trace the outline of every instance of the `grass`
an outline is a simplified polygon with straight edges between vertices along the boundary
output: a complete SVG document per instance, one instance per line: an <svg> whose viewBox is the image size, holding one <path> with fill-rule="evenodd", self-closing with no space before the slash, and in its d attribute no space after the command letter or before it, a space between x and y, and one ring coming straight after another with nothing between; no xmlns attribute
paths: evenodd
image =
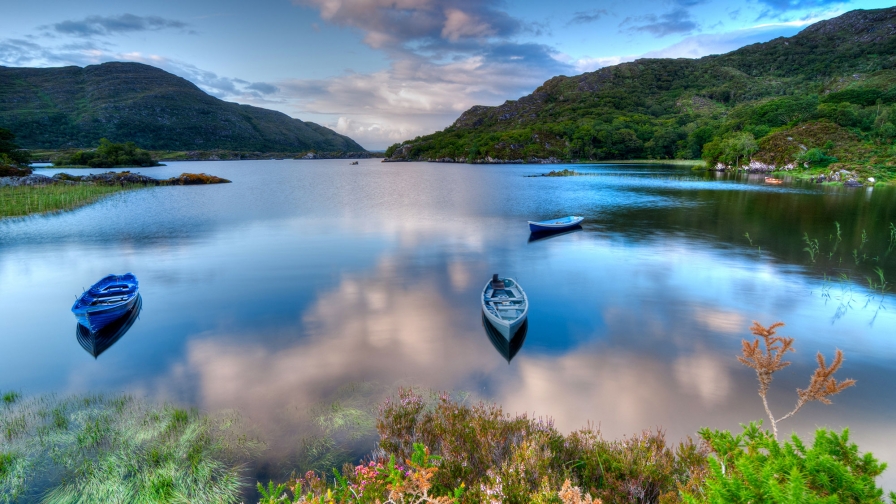
<svg viewBox="0 0 896 504"><path fill-rule="evenodd" d="M69 185L56 184L44 186L8 186L0 187L0 218L9 217L17 217L40 213L64 211L73 209L93 203L111 194L141 187L136 185L114 186L79 184Z"/></svg>
<svg viewBox="0 0 896 504"><path fill-rule="evenodd" d="M25 400L18 399L0 406L0 503L35 501L48 503L113 502L143 503L168 502L237 502L244 483L239 476L240 466L238 460L254 451L258 445L239 434L240 426L237 416L213 417L167 405L153 406L126 396L85 395L62 398L48 396Z"/></svg>

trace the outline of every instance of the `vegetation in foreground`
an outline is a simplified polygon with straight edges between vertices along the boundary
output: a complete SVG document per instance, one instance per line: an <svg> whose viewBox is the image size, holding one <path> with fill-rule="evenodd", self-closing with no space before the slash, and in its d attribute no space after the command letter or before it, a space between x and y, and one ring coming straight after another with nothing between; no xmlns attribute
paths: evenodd
<svg viewBox="0 0 896 504"><path fill-rule="evenodd" d="M874 481L887 468L869 453L861 454L846 430L840 433L818 428L810 446L795 435L782 443L777 440L776 424L796 413L808 401L830 402L830 397L855 383L851 380L837 381L833 376L843 363L842 353L838 351L831 366L819 355L819 364L806 390L799 390L795 409L777 420L765 406L773 427L772 433L761 429L761 422L744 425L740 434L702 428L696 443L689 439L672 446L661 432L646 431L622 440L607 441L591 426L564 436L548 420L506 415L497 405L481 403L470 405L444 394L427 398L407 388L379 408L377 424L380 440L378 449L359 465L348 464L331 474L309 471L282 484L257 485L264 503L493 503L643 503L851 502L860 503L883 502L883 492ZM752 342L744 341L741 362L757 371L763 405L772 374L790 365L782 357L793 348L793 339L776 335L780 322L766 328L756 322L750 329L757 338Z"/></svg>
<svg viewBox="0 0 896 504"><path fill-rule="evenodd" d="M819 354L818 366L805 390L798 390L796 408L777 420L765 405L773 431L763 430L761 421L742 426L740 434L702 428L698 441L667 442L662 431L646 431L621 440L606 440L592 425L564 436L549 420L507 415L498 405L483 403L469 404L462 398L403 389L378 407L375 423L380 445L360 463L332 467L340 457L306 457L301 460L317 467L280 483L257 484L262 504L305 503L547 503L566 504L603 503L740 503L771 502L816 503L884 503L883 491L874 483L887 467L849 441L849 431L817 430L811 444L795 436L779 442L775 426L810 401L830 402L830 397L855 383L833 378L844 362L840 351L829 366ZM167 406L153 409L130 398L77 397L61 400L52 397L25 401L16 393L6 393L0 407L0 502L31 500L53 502L236 502L240 491L238 457L257 454L258 444L243 436L233 418L216 419ZM744 341L740 361L756 371L763 403L773 375L790 364L782 358L793 349L793 339L777 335L781 322L767 327L753 323L754 341ZM369 427L363 402L345 408L334 406L318 411L328 442L306 447L317 456L338 448L330 437L341 426Z"/></svg>
<svg viewBox="0 0 896 504"><path fill-rule="evenodd" d="M75 167L80 166L94 168L135 167L151 167L160 165L148 151L138 148L134 142L114 143L103 137L99 142L99 146L93 150L84 150L61 156L54 160L54 165L58 167Z"/></svg>
<svg viewBox="0 0 896 504"><path fill-rule="evenodd" d="M130 184L126 185L109 185L77 184L69 185L56 184L41 186L0 186L0 218L25 216L31 214L72 210L93 203L106 196L116 193L143 187L143 185Z"/></svg>
<svg viewBox="0 0 896 504"><path fill-rule="evenodd" d="M228 503L238 501L241 488L238 459L257 448L253 442L239 435L239 419L235 417L213 417L169 406L153 407L127 396L75 396L63 399L51 396L25 400L15 393L5 393L0 404L0 502L91 503L111 502L142 503L177 502Z"/></svg>

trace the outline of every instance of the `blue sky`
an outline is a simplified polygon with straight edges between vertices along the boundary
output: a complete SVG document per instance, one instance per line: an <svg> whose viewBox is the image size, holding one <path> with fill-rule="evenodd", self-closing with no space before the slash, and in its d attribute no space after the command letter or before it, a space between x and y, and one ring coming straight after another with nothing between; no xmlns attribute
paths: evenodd
<svg viewBox="0 0 896 504"><path fill-rule="evenodd" d="M890 3L874 0L835 1L829 0L648 0L644 1L590 0L551 1L495 0L180 0L111 1L107 0L2 0L0 23L0 66L81 66L109 61L138 61L157 66L188 79L218 98L279 110L299 119L314 121L350 136L369 149L382 149L395 142L443 129L473 104L495 105L528 93L553 75L573 75L640 57L694 57L725 52L747 44L795 34L808 24L852 10L891 7Z"/></svg>

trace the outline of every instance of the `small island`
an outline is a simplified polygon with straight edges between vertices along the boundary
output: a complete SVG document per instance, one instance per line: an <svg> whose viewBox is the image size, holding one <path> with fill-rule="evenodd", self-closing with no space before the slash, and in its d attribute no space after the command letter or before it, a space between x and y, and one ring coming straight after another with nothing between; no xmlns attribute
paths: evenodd
<svg viewBox="0 0 896 504"><path fill-rule="evenodd" d="M29 166L31 155L16 144L14 135L8 130L0 128L0 218L24 216L32 214L70 210L95 202L105 196L118 192L151 186L194 185L229 183L231 181L213 175L186 173L166 179L158 179L129 171L82 175L59 173L51 177L34 173ZM79 151L56 161L55 165L110 168L124 166L160 166L147 151L138 148L131 142L118 144L102 139L98 148L91 151Z"/></svg>
<svg viewBox="0 0 896 504"><path fill-rule="evenodd" d="M63 154L53 161L55 167L78 167L101 168L132 167L152 167L161 165L148 151L138 148L134 142L114 143L105 138L101 138L97 148L92 150L81 150L68 154Z"/></svg>

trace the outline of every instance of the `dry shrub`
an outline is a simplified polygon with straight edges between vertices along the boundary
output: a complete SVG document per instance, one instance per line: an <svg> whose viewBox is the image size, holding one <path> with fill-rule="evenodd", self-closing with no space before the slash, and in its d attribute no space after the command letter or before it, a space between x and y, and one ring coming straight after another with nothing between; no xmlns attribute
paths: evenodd
<svg viewBox="0 0 896 504"><path fill-rule="evenodd" d="M401 459L409 456L415 443L423 443L440 459L437 472L432 479L434 495L448 495L451 489L465 487L462 502L566 502L557 490L568 484L588 491L580 499L596 497L606 503L653 502L678 502L679 489L698 483L706 468L706 453L689 439L675 447L668 446L662 431L648 431L619 441L607 441L591 426L564 436L547 420L507 415L497 405L482 403L468 405L441 394L432 402L412 390L400 390L398 398L386 402L381 408L378 423L382 450Z"/></svg>

